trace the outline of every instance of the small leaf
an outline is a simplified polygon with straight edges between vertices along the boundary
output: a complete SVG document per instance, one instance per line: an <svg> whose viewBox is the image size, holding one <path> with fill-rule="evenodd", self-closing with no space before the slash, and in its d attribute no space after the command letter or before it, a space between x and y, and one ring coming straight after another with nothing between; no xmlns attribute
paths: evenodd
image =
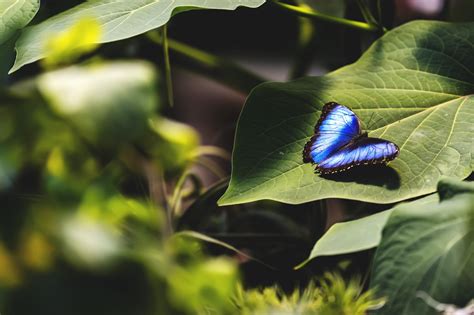
<svg viewBox="0 0 474 315"><path fill-rule="evenodd" d="M393 209L385 211L356 220L335 224L318 240L313 248L309 258L295 268L298 269L304 265L310 260L320 256L329 256L350 253L369 249L377 246L381 238L381 232Z"/></svg>
<svg viewBox="0 0 474 315"><path fill-rule="evenodd" d="M286 83L265 83L254 89L248 98L238 123L233 156L233 168L229 188L219 202L220 206L267 199L296 204L327 198L345 198L377 203L390 203L427 194L435 191L438 180L444 176L462 179L470 175L474 165L474 122L474 59L467 56L474 55L474 23L458 24L439 22L418 21L405 24L391 31L375 42L357 62L321 77L310 77ZM314 174L314 166L302 162L302 152L305 144L313 134L314 126L320 115L322 106L332 100L351 107L366 125L370 120L373 127L369 135L389 140L400 146L400 156L384 168L370 167L329 177Z"/></svg>
<svg viewBox="0 0 474 315"><path fill-rule="evenodd" d="M296 267L297 270L304 265L310 260L320 256L326 256L346 254L370 249L378 246L381 240L382 235L382 231L390 215L400 207L403 207L403 205L356 220L334 224L315 244L308 259ZM431 203L438 200L436 193L411 203L419 206Z"/></svg>
<svg viewBox="0 0 474 315"><path fill-rule="evenodd" d="M43 47L48 38L55 35L84 17L96 18L103 32L97 43L107 43L135 36L159 27L167 23L174 11L184 7L187 11L190 7L208 9L223 9L232 10L240 6L255 8L263 4L266 0L182 0L178 1L170 0L151 0L139 1L117 0L113 1L107 0L99 0L95 1L87 1L73 8L55 16L39 24L24 30L16 45L17 55L15 63L10 72L14 72L25 65L46 57Z"/></svg>
<svg viewBox="0 0 474 315"><path fill-rule="evenodd" d="M40 0L8 0L6 1L0 1L0 45L7 41L16 31L21 29L27 25L33 18L36 14L40 6Z"/></svg>
<svg viewBox="0 0 474 315"><path fill-rule="evenodd" d="M375 256L373 274L371 286L376 287L379 294L388 298L388 302L383 308L379 310L378 314L425 314L432 313L430 307L421 299L417 297L418 292L423 292L435 300L443 303L459 305L466 305L473 296L474 288L474 225L474 193L464 193L460 192L439 203L435 202L421 206L414 203L407 203L396 210L389 219L383 232L382 240Z"/></svg>

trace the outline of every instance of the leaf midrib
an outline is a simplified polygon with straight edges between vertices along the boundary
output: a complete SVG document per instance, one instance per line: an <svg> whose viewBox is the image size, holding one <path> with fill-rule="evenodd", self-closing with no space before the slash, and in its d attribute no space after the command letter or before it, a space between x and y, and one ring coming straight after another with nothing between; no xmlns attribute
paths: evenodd
<svg viewBox="0 0 474 315"><path fill-rule="evenodd" d="M2 15L6 15L10 9L11 9L17 5L20 1L21 0L17 0L8 7L6 9L3 13Z"/></svg>

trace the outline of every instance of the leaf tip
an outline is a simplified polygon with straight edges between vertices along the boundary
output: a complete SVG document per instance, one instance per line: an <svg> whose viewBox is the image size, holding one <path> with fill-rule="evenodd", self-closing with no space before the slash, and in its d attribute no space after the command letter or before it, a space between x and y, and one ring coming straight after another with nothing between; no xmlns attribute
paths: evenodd
<svg viewBox="0 0 474 315"><path fill-rule="evenodd" d="M228 202L230 201L228 200L233 198L228 198L227 196L227 192L225 193L217 200L217 205L220 206L227 206L232 204L232 202Z"/></svg>
<svg viewBox="0 0 474 315"><path fill-rule="evenodd" d="M299 270L305 266L309 261L311 259L307 259L305 260L299 264L294 267L293 266L293 270Z"/></svg>
<svg viewBox="0 0 474 315"><path fill-rule="evenodd" d="M12 74L22 67L22 65L20 65L15 61L14 65L11 68L8 72L9 75Z"/></svg>

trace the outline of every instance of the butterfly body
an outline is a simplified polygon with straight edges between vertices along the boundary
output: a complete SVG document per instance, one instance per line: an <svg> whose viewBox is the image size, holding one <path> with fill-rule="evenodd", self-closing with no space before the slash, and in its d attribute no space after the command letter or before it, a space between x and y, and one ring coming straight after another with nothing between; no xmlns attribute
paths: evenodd
<svg viewBox="0 0 474 315"><path fill-rule="evenodd" d="M354 112L345 106L334 102L331 102L324 105L321 116L316 125L313 136L306 144L303 151L303 161L306 163L311 163L316 165L316 171L323 174L330 174L340 172L351 168L358 165L385 164L397 157L399 153L399 149L397 145L389 141L377 138L368 137L367 133L361 131L361 126L360 121Z"/></svg>

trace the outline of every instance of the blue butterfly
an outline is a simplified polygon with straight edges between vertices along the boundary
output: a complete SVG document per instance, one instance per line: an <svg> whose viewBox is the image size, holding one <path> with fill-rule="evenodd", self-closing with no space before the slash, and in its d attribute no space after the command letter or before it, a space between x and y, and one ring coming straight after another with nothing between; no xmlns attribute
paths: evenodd
<svg viewBox="0 0 474 315"><path fill-rule="evenodd" d="M385 164L397 157L399 153L399 149L397 145L389 141L377 138L369 138L366 132L362 132L359 118L348 107L334 102L331 102L324 105L321 115L315 127L315 133L306 144L303 151L303 159L304 163L309 163L316 164L316 171L322 174L330 174L344 171L358 165L381 164Z"/></svg>

